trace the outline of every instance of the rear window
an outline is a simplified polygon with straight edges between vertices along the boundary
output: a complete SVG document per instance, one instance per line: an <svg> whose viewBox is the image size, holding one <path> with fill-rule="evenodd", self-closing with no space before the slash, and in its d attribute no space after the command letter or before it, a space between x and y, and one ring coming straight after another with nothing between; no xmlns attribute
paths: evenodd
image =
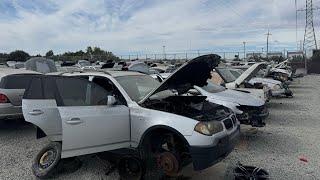
<svg viewBox="0 0 320 180"><path fill-rule="evenodd" d="M31 80L34 75L30 74L20 74L18 75L9 75L1 78L0 84L0 88L5 89L26 89L29 85Z"/></svg>
<svg viewBox="0 0 320 180"><path fill-rule="evenodd" d="M51 76L43 76L39 77L34 77L28 88L25 93L23 99L55 99L58 106L86 106L107 105L108 95L112 95L106 89L101 86L97 84L92 82L85 78L73 77Z"/></svg>

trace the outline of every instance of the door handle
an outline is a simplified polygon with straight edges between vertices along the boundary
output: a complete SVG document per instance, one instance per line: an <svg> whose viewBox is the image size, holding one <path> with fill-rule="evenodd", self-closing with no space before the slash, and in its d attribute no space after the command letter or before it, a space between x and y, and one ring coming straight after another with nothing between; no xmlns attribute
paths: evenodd
<svg viewBox="0 0 320 180"><path fill-rule="evenodd" d="M28 113L28 114L36 116L34 115L40 115L44 113L42 110L36 109Z"/></svg>
<svg viewBox="0 0 320 180"><path fill-rule="evenodd" d="M66 121L66 124L75 125L83 123L83 121L79 118L71 118L71 119Z"/></svg>

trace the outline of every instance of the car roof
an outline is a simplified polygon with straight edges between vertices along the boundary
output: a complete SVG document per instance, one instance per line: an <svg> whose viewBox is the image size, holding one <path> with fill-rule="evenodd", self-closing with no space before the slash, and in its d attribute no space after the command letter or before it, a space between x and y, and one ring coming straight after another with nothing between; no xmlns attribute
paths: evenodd
<svg viewBox="0 0 320 180"><path fill-rule="evenodd" d="M27 70L23 69L19 69L5 68L0 68L0 77L7 76L7 75L22 74L41 74L41 73L34 71Z"/></svg>
<svg viewBox="0 0 320 180"><path fill-rule="evenodd" d="M68 75L73 75L71 74L78 75L82 75L80 74L87 75L96 75L98 76L107 74L113 77L130 76L141 75L145 75L145 74L137 72L131 71L122 71L106 70L102 70L98 71L84 71L66 72L61 74Z"/></svg>

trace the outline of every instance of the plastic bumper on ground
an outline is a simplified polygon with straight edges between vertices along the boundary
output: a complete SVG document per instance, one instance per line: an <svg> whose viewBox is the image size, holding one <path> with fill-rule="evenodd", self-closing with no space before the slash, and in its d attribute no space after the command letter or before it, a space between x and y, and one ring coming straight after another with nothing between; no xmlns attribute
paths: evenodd
<svg viewBox="0 0 320 180"><path fill-rule="evenodd" d="M237 130L230 135L225 137L221 138L218 144L214 146L204 146L206 147L200 146L192 146L190 147L190 151L193 163L194 170L198 171L201 170L208 168L224 159L234 148L238 140L240 131L240 127L239 124Z"/></svg>
<svg viewBox="0 0 320 180"><path fill-rule="evenodd" d="M4 104L0 104L0 120L6 119L10 119L19 118L23 117L22 112L21 106L13 106L12 104L8 103Z"/></svg>

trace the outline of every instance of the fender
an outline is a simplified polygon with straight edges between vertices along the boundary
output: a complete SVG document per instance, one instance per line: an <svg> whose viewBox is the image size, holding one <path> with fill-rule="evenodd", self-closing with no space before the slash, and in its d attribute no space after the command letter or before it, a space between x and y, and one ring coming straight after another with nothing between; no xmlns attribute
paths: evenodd
<svg viewBox="0 0 320 180"><path fill-rule="evenodd" d="M183 142L187 144L188 148L190 146L186 139L185 138L180 132L175 129L168 126L162 125L157 125L153 126L147 129L143 134L140 139L140 141L138 147L139 148L141 147L142 143L145 138L145 136L149 134L151 132L157 130L166 130L171 132L178 136L182 141L183 139Z"/></svg>

